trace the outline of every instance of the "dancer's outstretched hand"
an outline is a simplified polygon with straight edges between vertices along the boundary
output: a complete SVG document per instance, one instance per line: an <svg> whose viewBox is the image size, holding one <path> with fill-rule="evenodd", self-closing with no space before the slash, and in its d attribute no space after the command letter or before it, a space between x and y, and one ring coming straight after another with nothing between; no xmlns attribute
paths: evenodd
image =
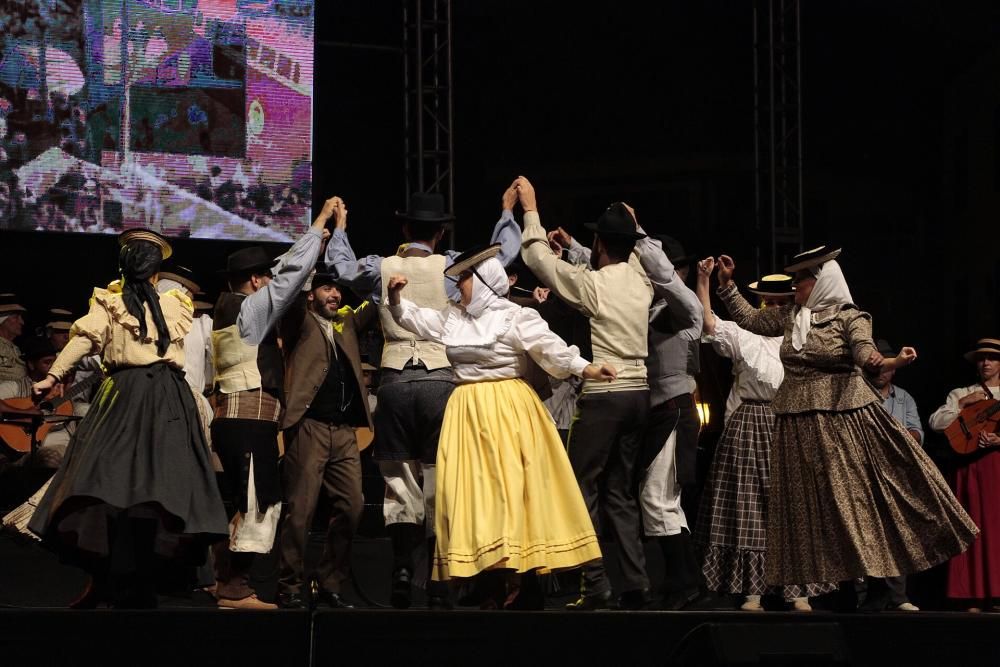
<svg viewBox="0 0 1000 667"><path fill-rule="evenodd" d="M517 191L520 202L525 213L537 210L537 204L535 191L533 186L528 179L523 176L519 176L515 181Z"/></svg>
<svg viewBox="0 0 1000 667"><path fill-rule="evenodd" d="M408 283L407 277L400 275L394 275L390 277L387 289L389 300L391 305L398 305L400 302L400 292Z"/></svg>
<svg viewBox="0 0 1000 667"><path fill-rule="evenodd" d="M907 346L902 348L896 358L896 367L899 368L913 363L917 358L917 353L915 348Z"/></svg>

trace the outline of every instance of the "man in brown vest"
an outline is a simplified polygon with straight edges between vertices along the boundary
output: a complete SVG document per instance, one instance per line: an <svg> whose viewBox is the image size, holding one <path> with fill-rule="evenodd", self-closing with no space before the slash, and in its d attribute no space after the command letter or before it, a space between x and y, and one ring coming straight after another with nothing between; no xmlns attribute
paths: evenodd
<svg viewBox="0 0 1000 667"><path fill-rule="evenodd" d="M285 608L306 608L310 603L305 580L305 556L308 534L322 490L332 504L325 548L317 569L318 600L334 608L351 608L340 596L342 583L349 578L351 544L363 510L361 467L355 427L372 425L357 336L377 320L377 307L366 301L356 309L342 305L342 294L335 277L319 266L308 291L285 317L280 327L285 361L285 387L286 409L282 423L286 446L282 477L286 505L279 533L279 600Z"/></svg>

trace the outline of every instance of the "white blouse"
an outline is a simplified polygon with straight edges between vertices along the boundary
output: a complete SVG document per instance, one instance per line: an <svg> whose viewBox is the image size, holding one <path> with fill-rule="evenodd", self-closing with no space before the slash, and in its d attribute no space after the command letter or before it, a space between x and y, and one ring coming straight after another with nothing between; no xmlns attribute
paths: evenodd
<svg viewBox="0 0 1000 667"><path fill-rule="evenodd" d="M581 376L589 362L581 357L577 346L569 346L551 330L536 310L514 306L505 311L505 317L497 319L496 336L491 342L481 345L446 346L446 352L457 382L463 383L524 377L527 369L526 353L545 371L556 378L565 378L571 375ZM441 343L447 321L449 325L449 336L461 336L463 329L474 330L474 320L460 308L450 305L443 311L418 307L411 301L401 299L400 305L388 308L398 324L422 338ZM481 329L476 329L474 336L481 335Z"/></svg>
<svg viewBox="0 0 1000 667"><path fill-rule="evenodd" d="M706 342L710 342L718 354L732 360L735 379L726 408L726 420L742 400L771 401L783 379L783 367L780 357L780 347L784 337L767 337L754 334L740 327L734 322L716 318L715 334L704 338Z"/></svg>
<svg viewBox="0 0 1000 667"><path fill-rule="evenodd" d="M981 384L977 384L969 386L955 389L948 393L945 404L932 413L928 421L930 428L939 432L943 431L955 421L961 411L959 405L959 401L966 396L981 388ZM988 387L993 399L1000 399L1000 387Z"/></svg>

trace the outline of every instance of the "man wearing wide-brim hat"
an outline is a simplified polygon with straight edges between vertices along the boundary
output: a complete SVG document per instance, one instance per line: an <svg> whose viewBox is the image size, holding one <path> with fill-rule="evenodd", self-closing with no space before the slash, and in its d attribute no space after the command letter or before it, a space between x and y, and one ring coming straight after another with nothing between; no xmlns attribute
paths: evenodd
<svg viewBox="0 0 1000 667"><path fill-rule="evenodd" d="M408 608L411 601L411 586L415 577L413 553L433 531L434 467L442 416L453 387L451 368L442 345L420 339L395 323L386 305L386 286L391 275L404 275L409 279L408 297L421 307L443 310L449 301L459 301L457 284L442 275L460 253L450 250L438 253L438 246L453 216L446 210L443 195L436 193L415 193L410 196L407 210L397 213L406 243L392 256L369 255L358 260L347 238L346 215L335 229L326 252L326 262L341 283L378 305L385 343L381 359L381 381L379 402L374 414L374 457L387 484L383 508L385 523L393 545L392 589L391 602L395 608ZM517 256L522 236L511 211L517 199L511 187L502 196L502 213L492 232L491 242L502 245L498 258L506 266ZM447 588L436 584L437 588L430 592L430 605L447 605Z"/></svg>
<svg viewBox="0 0 1000 667"><path fill-rule="evenodd" d="M643 606L649 585L640 533L639 512L633 490L642 431L649 410L649 387L646 370L648 313L654 295L650 282L633 253L637 240L646 236L637 230L634 218L622 202L613 203L593 224L586 225L595 235L589 266L571 264L554 255L540 221L534 188L526 178L520 176L515 183L524 212L524 238L521 256L526 266L557 296L589 318L594 364L609 363L617 369L617 379L610 382L585 381L567 445L569 457L595 527L599 527L602 505L615 537L624 581L620 604L627 609ZM608 608L612 594L610 582L602 561L584 565L579 599L566 607L575 611Z"/></svg>
<svg viewBox="0 0 1000 667"><path fill-rule="evenodd" d="M12 380L17 381L26 376L26 369L22 359L21 352L14 343L14 339L21 335L24 325L24 315L28 310L18 303L16 295L7 293L0 295L0 381Z"/></svg>
<svg viewBox="0 0 1000 667"><path fill-rule="evenodd" d="M220 607L244 609L273 609L277 605L259 600L248 579L255 554L269 553L274 543L281 507L281 489L278 471L278 431L284 380L284 365L275 327L296 298L320 254L325 228L340 201L336 196L328 200L308 231L283 255L274 261L261 247L245 248L229 255L223 272L231 291L221 293L215 308L212 336L216 395L215 417L211 426L211 443L223 467L223 493L231 518L229 543L215 548L216 596Z"/></svg>
<svg viewBox="0 0 1000 667"><path fill-rule="evenodd" d="M355 309L342 303L343 291L336 277L320 263L306 292L281 320L280 331L286 364L285 383L285 411L281 424L286 442L282 476L286 505L278 538L279 564L279 596L286 607L304 603L308 586L307 571L317 571L316 601L337 609L351 607L340 595L350 577L352 542L364 508L361 467L356 428L373 428L360 354L359 336L377 321L377 307L367 300ZM326 497L330 510L325 547L316 568L307 567L308 534L321 494Z"/></svg>

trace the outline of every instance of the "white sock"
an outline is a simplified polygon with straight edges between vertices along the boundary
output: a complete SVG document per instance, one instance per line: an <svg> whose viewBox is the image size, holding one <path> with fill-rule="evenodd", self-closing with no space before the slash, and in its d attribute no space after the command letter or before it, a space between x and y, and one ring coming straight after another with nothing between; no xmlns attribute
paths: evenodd
<svg viewBox="0 0 1000 667"><path fill-rule="evenodd" d="M745 603L754 603L759 604L761 599L761 595L745 595Z"/></svg>

